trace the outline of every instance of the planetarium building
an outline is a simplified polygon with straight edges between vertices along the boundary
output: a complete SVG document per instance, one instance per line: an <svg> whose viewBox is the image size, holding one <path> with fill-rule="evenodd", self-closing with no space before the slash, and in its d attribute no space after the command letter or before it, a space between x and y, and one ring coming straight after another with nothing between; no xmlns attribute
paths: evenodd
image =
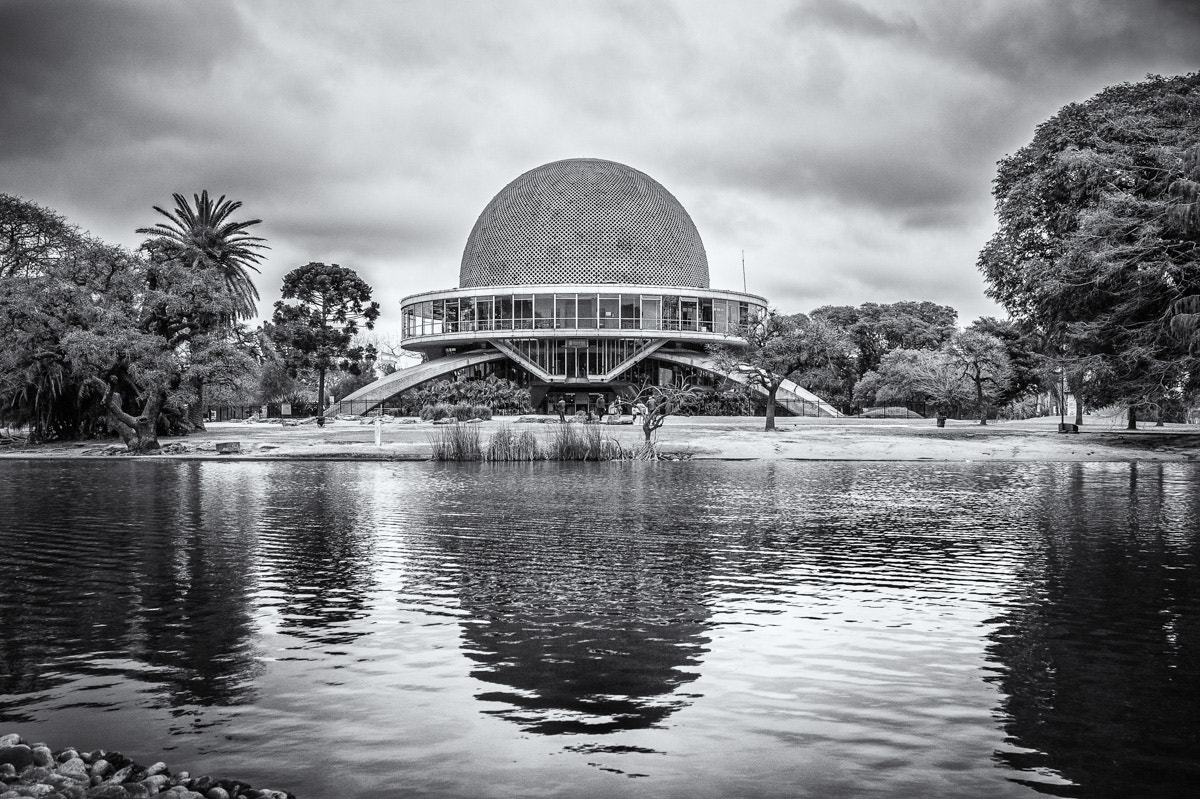
<svg viewBox="0 0 1200 799"><path fill-rule="evenodd" d="M706 354L707 345L730 340L739 325L767 309L762 296L711 288L704 244L689 214L669 191L648 175L619 163L595 159L572 159L546 164L526 172L504 187L482 210L466 242L456 288L413 295L402 300L402 348L425 355L424 363L395 372L343 399L339 412L371 411L428 381L450 377L482 378L494 374L530 388L533 406L543 411L563 397L570 413L643 383L665 384L682 379L713 388L725 382ZM814 413L837 412L801 388L788 383L780 397L799 401Z"/></svg>

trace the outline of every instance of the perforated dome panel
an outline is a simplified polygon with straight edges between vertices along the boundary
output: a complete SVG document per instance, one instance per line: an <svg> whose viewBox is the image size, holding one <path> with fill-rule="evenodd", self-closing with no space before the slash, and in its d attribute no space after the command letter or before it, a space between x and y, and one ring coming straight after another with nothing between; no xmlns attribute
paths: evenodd
<svg viewBox="0 0 1200 799"><path fill-rule="evenodd" d="M482 211L468 238L461 263L459 284L461 288L504 285L617 283L705 288L709 286L708 264L702 240L688 213L674 196L650 176L619 163L596 159L572 159L549 163L526 172L500 191Z"/></svg>

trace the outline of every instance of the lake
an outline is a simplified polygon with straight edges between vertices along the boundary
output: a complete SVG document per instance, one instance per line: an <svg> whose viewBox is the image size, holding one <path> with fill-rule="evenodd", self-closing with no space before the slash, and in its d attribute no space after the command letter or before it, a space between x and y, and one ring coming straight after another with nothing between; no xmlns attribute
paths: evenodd
<svg viewBox="0 0 1200 799"><path fill-rule="evenodd" d="M1194 464L942 464L763 462L473 464L313 462L182 462L116 458L102 461L0 461L0 730L61 747L116 749L142 762L290 790L304 799L389 796L888 797L1193 796L1200 777L1200 467Z"/></svg>

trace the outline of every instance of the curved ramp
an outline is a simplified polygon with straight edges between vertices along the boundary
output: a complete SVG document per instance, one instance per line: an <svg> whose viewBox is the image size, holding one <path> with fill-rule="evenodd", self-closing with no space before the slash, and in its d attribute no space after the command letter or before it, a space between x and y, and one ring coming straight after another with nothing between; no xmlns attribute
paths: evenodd
<svg viewBox="0 0 1200 799"><path fill-rule="evenodd" d="M776 394L777 403L796 415L842 417L841 412L824 400L790 380L784 380ZM725 375L717 370L711 358L703 354L690 352L660 349L650 356L655 359L692 367L723 376L748 386L745 376L739 374ZM761 387L753 386L753 390L765 395Z"/></svg>
<svg viewBox="0 0 1200 799"><path fill-rule="evenodd" d="M488 351L474 352L439 358L399 370L383 377L343 398L331 410L333 414L364 413L374 409L379 404L398 393L416 385L462 368L507 358L502 352Z"/></svg>

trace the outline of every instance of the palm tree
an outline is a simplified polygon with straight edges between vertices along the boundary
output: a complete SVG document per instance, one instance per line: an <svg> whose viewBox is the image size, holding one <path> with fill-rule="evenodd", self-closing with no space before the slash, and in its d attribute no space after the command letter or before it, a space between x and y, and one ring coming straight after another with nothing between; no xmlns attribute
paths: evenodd
<svg viewBox="0 0 1200 799"><path fill-rule="evenodd" d="M260 218L238 222L230 221L230 217L243 203L227 199L223 194L214 202L206 190L193 196L194 206L182 194L174 193L175 207L171 212L154 205L154 210L167 218L170 222L160 222L152 227L140 228L135 232L156 237L147 243L151 250L160 250L166 257L188 264L195 270L216 270L232 301L232 316L222 315L215 323L215 329L232 330L237 320L253 318L256 314L259 295L249 272L259 272L256 265L262 257L258 250L266 249L265 239L245 233L249 227L261 223ZM203 430L205 379L195 376L191 381L196 394L196 401L189 404L187 416L193 427Z"/></svg>
<svg viewBox="0 0 1200 799"><path fill-rule="evenodd" d="M206 190L194 196L194 208L182 194L174 193L175 207L171 213L155 205L154 210L166 217L170 223L159 222L152 227L136 229L138 233L157 237L156 243L163 245L172 256L190 263L195 269L212 268L220 271L226 288L234 299L235 317L248 319L256 314L259 295L249 273L259 271L256 265L263 256L256 250L268 248L263 238L246 234L246 229L263 221L259 219L236 222L229 220L230 215L243 205L240 201L227 200L224 194L214 202Z"/></svg>

